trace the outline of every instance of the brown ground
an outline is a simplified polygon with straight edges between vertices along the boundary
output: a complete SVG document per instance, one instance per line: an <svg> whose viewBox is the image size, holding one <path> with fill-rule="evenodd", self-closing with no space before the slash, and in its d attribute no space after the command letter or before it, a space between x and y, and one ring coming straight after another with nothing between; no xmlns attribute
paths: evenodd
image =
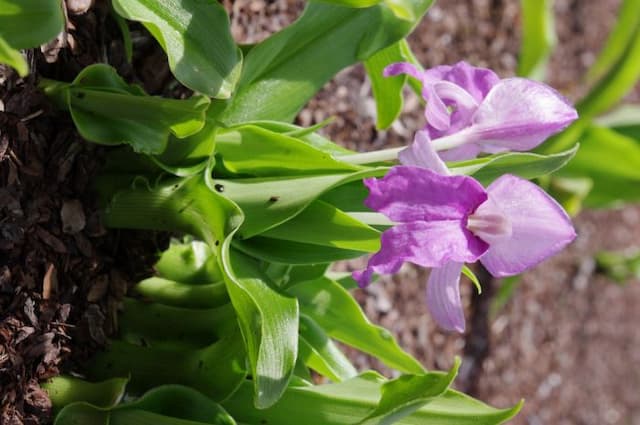
<svg viewBox="0 0 640 425"><path fill-rule="evenodd" d="M436 329L422 301L425 272L408 267L394 279L386 279L358 295L370 317L391 329L405 347L432 368L449 368L455 354L462 355L464 365L456 385L481 399L502 407L524 397L528 403L513 424L640 424L640 334L635 327L640 321L640 287L636 281L622 288L596 273L592 256L597 250L638 247L640 238L640 207L629 207L619 211L583 213L576 221L579 237L570 249L524 276L511 301L494 317L489 318L485 311L500 283L488 284L482 296L472 296L469 284L462 289L468 306L468 335L443 334ZM151 258L167 241L153 234L105 231L100 225L87 183L97 168L102 150L82 141L73 130L69 119L53 113L34 88L34 80L21 81L0 71L0 317L0 423L44 423L47 413L47 401L38 389L36 381L57 373L70 353L81 358L91 346L98 345L113 326L115 306L127 285L146 273L149 260L131 264L128 258ZM462 60L494 68L503 76L512 75L517 62L519 1L515 0L442 0L435 5L409 41L425 66ZM336 114L337 119L326 131L337 141L362 150L406 142L421 124L415 101L408 100L402 120L388 132L374 130L373 106L361 66L340 73L297 119L306 126ZM138 37L134 67L124 64L117 30L98 6L82 17L73 17L75 51L63 50L55 64L46 64L39 53L32 57L39 76L70 80L81 67L107 56L125 77L144 83L149 92L168 95L169 76L163 56L148 38ZM578 83L615 18L618 0L599 1L556 0L559 46L551 61L551 83L574 99L585 90ZM224 2L231 11L235 38L251 43L288 23L300 8L300 2L292 0L241 0ZM369 365L367 357L354 356L358 365Z"/></svg>

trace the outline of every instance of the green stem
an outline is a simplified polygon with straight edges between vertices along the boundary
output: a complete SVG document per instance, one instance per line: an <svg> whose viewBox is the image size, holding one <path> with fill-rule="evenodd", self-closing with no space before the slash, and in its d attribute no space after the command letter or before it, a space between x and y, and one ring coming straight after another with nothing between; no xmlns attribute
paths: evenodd
<svg viewBox="0 0 640 425"><path fill-rule="evenodd" d="M229 302L229 297L225 285L223 281L208 284L194 285L170 280L157 277L151 277L140 282L133 288L136 292L154 301L172 306L198 308L210 308L220 306Z"/></svg>
<svg viewBox="0 0 640 425"><path fill-rule="evenodd" d="M46 391L50 398L54 409L54 414L62 408L70 403L82 401L92 404L96 406L105 408L113 406L118 403L124 393L128 378L114 378L99 382L94 383L70 376L58 376L48 380L40 385Z"/></svg>

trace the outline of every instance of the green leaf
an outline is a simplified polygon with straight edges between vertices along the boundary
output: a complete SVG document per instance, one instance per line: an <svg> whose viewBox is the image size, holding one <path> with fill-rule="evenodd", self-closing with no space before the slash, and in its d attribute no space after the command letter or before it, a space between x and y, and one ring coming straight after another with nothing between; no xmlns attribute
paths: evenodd
<svg viewBox="0 0 640 425"><path fill-rule="evenodd" d="M539 80L545 80L546 68L550 54L555 46L556 40L554 28L553 0L521 0L522 41L521 46L517 74L522 76Z"/></svg>
<svg viewBox="0 0 640 425"><path fill-rule="evenodd" d="M594 122L597 126L608 127L621 134L640 142L640 105L635 105L629 104L627 105L623 105L606 115L597 118Z"/></svg>
<svg viewBox="0 0 640 425"><path fill-rule="evenodd" d="M446 392L456 376L460 365L460 359L456 357L453 368L446 374L432 373L417 375L405 375L385 383L382 385L380 402L374 411L357 425L390 425L410 415L422 406L432 401Z"/></svg>
<svg viewBox="0 0 640 425"><path fill-rule="evenodd" d="M305 425L352 425L362 420L375 409L380 399L382 387L386 381L374 373L367 373L340 383L316 386L297 386L289 387L280 401L269 409L261 410L247 407L251 396L251 382L244 383L234 395L223 403L224 408L239 422L248 425L272 424L285 425L296 425L300 423L300 418L304 418ZM445 394L434 399L408 416L397 421L398 425L490 425L503 423L515 416L521 407L521 403L509 409L496 409L455 391L449 390Z"/></svg>
<svg viewBox="0 0 640 425"><path fill-rule="evenodd" d="M216 401L225 399L238 388L239 384L245 379L246 373L245 367L246 353L240 332L233 332L205 348L197 349L169 345L146 347L132 344L117 340L113 341L107 349L96 354L86 366L85 372L89 378L98 380L116 376L130 376L129 393L138 394L157 386L167 384L180 384L194 388Z"/></svg>
<svg viewBox="0 0 640 425"><path fill-rule="evenodd" d="M300 303L301 312L310 317L321 326L328 335L337 340L354 347L368 354L375 356L388 366L404 372L419 374L425 372L420 363L400 348L390 333L385 329L370 323L355 300L341 285L334 281L324 277L316 280L299 284L289 288L288 292L297 297Z"/></svg>
<svg viewBox="0 0 640 425"><path fill-rule="evenodd" d="M364 60L405 37L414 27L431 4L432 0L398 1L391 2L395 7L382 4L362 9L357 9L318 3L310 3L301 17L293 24L253 47L247 55L239 87L226 110L219 119L228 124L254 120L269 120L291 121L306 102L328 81L340 70L359 61ZM400 8L415 18L412 22L395 15Z"/></svg>
<svg viewBox="0 0 640 425"><path fill-rule="evenodd" d="M378 52L364 61L364 67L371 82L371 86L374 98L376 102L376 127L379 129L386 129L394 122L401 112L403 104L402 90L407 79L405 74L392 77L384 77L383 74L385 67L393 63L407 61L402 50L409 48L407 43L404 39Z"/></svg>
<svg viewBox="0 0 640 425"><path fill-rule="evenodd" d="M229 334L237 331L237 324L234 310L230 304L208 309L199 309L175 307L156 303L151 303L125 298L124 303L124 309L119 318L119 334L122 341L156 347L179 347L202 348L208 346Z"/></svg>
<svg viewBox="0 0 640 425"><path fill-rule="evenodd" d="M305 315L300 315L300 356L308 367L323 375L334 381L339 382L356 376L357 372L353 365L328 337L322 328L312 319Z"/></svg>
<svg viewBox="0 0 640 425"><path fill-rule="evenodd" d="M8 65L15 69L20 77L25 77L29 72L29 67L26 61L22 55L18 50L12 48L4 39L0 34L0 62Z"/></svg>
<svg viewBox="0 0 640 425"><path fill-rule="evenodd" d="M268 285L266 276L262 274L254 260L239 252L229 249L230 239L226 239L222 252L222 263L224 267L227 283L227 288L236 311L247 349L251 371L255 384L255 394L254 403L257 408L267 408L277 401L285 390L293 373L297 356L298 340L298 303L296 299L279 294Z"/></svg>
<svg viewBox="0 0 640 425"><path fill-rule="evenodd" d="M262 260L270 262L291 265L310 265L357 258L363 256L363 251L359 251L309 244L301 242L295 242L258 236L245 240L234 240L233 247L247 254Z"/></svg>
<svg viewBox="0 0 640 425"><path fill-rule="evenodd" d="M377 252L380 247L380 232L365 224L351 217L328 203L316 200L295 217L278 226L264 232L261 236L277 239L330 247L367 252ZM314 223L322 223L322 226L314 225Z"/></svg>
<svg viewBox="0 0 640 425"><path fill-rule="evenodd" d="M109 226L118 227L181 231L193 234L205 240L216 253L223 270L228 293L237 314L256 386L256 405L263 407L274 403L287 385L295 364L297 348L298 305L296 299L283 296L269 286L268 279L253 260L230 248L234 233L243 221L242 213L236 205L209 188L215 184L205 180L206 175L180 179L173 179L158 183L154 189L135 188L116 193L105 212L105 223Z"/></svg>
<svg viewBox="0 0 640 425"><path fill-rule="evenodd" d="M151 390L136 401L107 409L83 402L71 404L64 408L56 418L54 425L75 425L80 424L103 425L144 425L148 424L167 425L235 425L234 419L218 404L191 388L175 385L166 385Z"/></svg>
<svg viewBox="0 0 640 425"><path fill-rule="evenodd" d="M623 55L625 51L633 39L635 33L640 25L640 3L636 0L623 0L619 8L618 16L613 29L610 33L605 44L597 58L587 73L587 81L591 83L600 79L615 66L618 61Z"/></svg>
<svg viewBox="0 0 640 425"><path fill-rule="evenodd" d="M637 66L640 61L640 25L635 25L635 29L630 29L632 35L628 36L628 42L625 47L624 51L588 94L576 105L579 115L584 119L590 119L608 110L617 104L622 98L636 83L640 77L640 67ZM638 8L636 4L633 8Z"/></svg>
<svg viewBox="0 0 640 425"><path fill-rule="evenodd" d="M174 281L192 284L209 284L212 282L223 281L222 273L217 262L217 258L209 246L205 243L201 241L186 238L181 242L172 238L169 248L162 253L158 261L154 266L155 271L163 278Z"/></svg>
<svg viewBox="0 0 640 425"><path fill-rule="evenodd" d="M139 87L126 84L111 67L101 64L96 64L85 68L71 84L62 85L56 82L44 81L40 84L48 95L56 98L68 108L78 130L83 137L95 143L111 145L128 144L137 152L153 154L158 154L164 151L170 134L183 138L196 133L204 126L205 112L209 105L209 99L202 96L195 96L186 100L165 99L146 95Z"/></svg>
<svg viewBox="0 0 640 425"><path fill-rule="evenodd" d="M600 272L604 272L607 276L622 285L628 283L629 279L640 279L640 251L635 250L627 252L605 251L598 252L595 258Z"/></svg>
<svg viewBox="0 0 640 425"><path fill-rule="evenodd" d="M640 146L637 141L607 128L592 126L585 131L581 140L581 146L573 160L560 173L560 177L587 177L593 182L593 187L584 201L585 205L591 207L601 207L610 206L623 202L640 200L640 192L638 188L640 181Z"/></svg>
<svg viewBox="0 0 640 425"><path fill-rule="evenodd" d="M230 32L229 19L223 6L215 0L166 0L161 2L149 0L113 0L113 7L124 18L141 22L158 41L167 54L172 72L181 83L195 91L217 98L228 98L234 90L241 72L242 54L234 42Z"/></svg>
<svg viewBox="0 0 640 425"><path fill-rule="evenodd" d="M134 288L135 292L150 300L172 306L191 308L209 308L219 306L228 302L229 300L225 285L222 279L220 281L207 284L194 284L178 282L158 277L152 277L139 282Z"/></svg>
<svg viewBox="0 0 640 425"><path fill-rule="evenodd" d="M50 399L54 410L54 414L66 405L77 402L82 401L104 408L115 406L123 397L128 380L127 378L113 378L100 382L90 382L71 376L60 375L52 378L42 383L41 386L46 392Z"/></svg>
<svg viewBox="0 0 640 425"><path fill-rule="evenodd" d="M24 49L37 47L55 38L64 28L65 20L61 2L57 0L0 0L0 39L4 39L9 46L14 49Z"/></svg>
<svg viewBox="0 0 640 425"><path fill-rule="evenodd" d="M173 135L170 135L166 147L162 153L156 156L151 157L154 163L165 171L177 176L182 176L186 177L194 175L204 171L214 153L215 143L215 137L217 130L216 125L207 121L202 129L196 133L181 139Z"/></svg>
<svg viewBox="0 0 640 425"><path fill-rule="evenodd" d="M216 139L216 153L221 156L218 165L232 173L239 174L244 174L263 177L308 174L319 174L327 172L347 172L360 170L363 168L347 164L335 159L329 154L318 149L296 137L249 124L239 126L219 132Z"/></svg>
<svg viewBox="0 0 640 425"><path fill-rule="evenodd" d="M367 170L349 173L331 174L312 176L296 176L281 178L216 179L214 183L225 196L239 206L245 215L245 220L237 235L244 239L257 235L281 224L303 211L311 202L334 187L367 177L383 175L387 168L372 168Z"/></svg>
<svg viewBox="0 0 640 425"><path fill-rule="evenodd" d="M555 154L546 155L516 152L493 155L472 160L453 163L448 164L453 174L473 175L475 179L486 185L504 174L508 173L516 175L526 179L531 179L550 174L563 167L572 159L578 150L578 145L566 151Z"/></svg>

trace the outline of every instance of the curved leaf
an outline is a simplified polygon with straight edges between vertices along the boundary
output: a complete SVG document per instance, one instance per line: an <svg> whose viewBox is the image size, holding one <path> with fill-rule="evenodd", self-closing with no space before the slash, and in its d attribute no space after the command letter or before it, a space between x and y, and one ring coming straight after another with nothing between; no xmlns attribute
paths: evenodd
<svg viewBox="0 0 640 425"><path fill-rule="evenodd" d="M205 112L209 105L209 99L203 96L196 96L185 100L167 99L146 95L139 87L126 84L111 66L96 64L85 68L71 84L61 84L45 80L41 84L47 94L55 98L69 110L76 126L83 137L95 143L111 145L128 144L137 152L157 154L164 152L170 134L183 138L198 132L204 127Z"/></svg>
<svg viewBox="0 0 640 425"><path fill-rule="evenodd" d="M241 53L235 44L230 32L229 19L223 6L217 0L113 0L113 7L124 18L142 22L161 45L167 54L171 70L179 81L193 90L217 98L228 98L233 91L240 75L242 60Z"/></svg>
<svg viewBox="0 0 640 425"><path fill-rule="evenodd" d="M353 297L338 283L325 277L324 277L317 280L301 283L288 289L288 292L296 296L300 303L301 312L307 315L320 325L327 334L337 340L354 347L364 352L375 356L388 366L404 372L422 374L424 370L420 363L400 348L390 333L385 329L370 323Z"/></svg>
<svg viewBox="0 0 640 425"><path fill-rule="evenodd" d="M0 39L4 39L9 46L15 49L23 49L36 47L53 39L64 29L65 20L61 2L57 0L0 0Z"/></svg>

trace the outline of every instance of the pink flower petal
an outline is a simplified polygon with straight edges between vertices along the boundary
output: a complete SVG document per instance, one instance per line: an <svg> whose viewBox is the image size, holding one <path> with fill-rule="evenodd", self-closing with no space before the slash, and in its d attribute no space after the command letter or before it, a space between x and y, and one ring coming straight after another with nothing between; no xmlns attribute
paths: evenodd
<svg viewBox="0 0 640 425"><path fill-rule="evenodd" d="M411 166L419 167L431 170L442 175L450 175L449 170L445 164L432 147L430 139L426 131L418 131L415 136L413 143L408 147L399 153L398 158L401 164Z"/></svg>
<svg viewBox="0 0 640 425"><path fill-rule="evenodd" d="M511 222L511 237L499 239L492 243L488 251L480 260L487 269L493 276L502 277L518 274L557 253L575 239L576 233L567 214L558 203L535 184L512 175L504 175L492 183L487 190L490 198L496 205L500 207L503 213Z"/></svg>
<svg viewBox="0 0 640 425"><path fill-rule="evenodd" d="M447 330L463 333L465 329L465 320L460 295L459 283L463 263L450 261L440 268L432 268L427 284L426 293L426 300L427 306L432 316L441 327Z"/></svg>
<svg viewBox="0 0 640 425"><path fill-rule="evenodd" d="M464 223L458 220L444 220L425 222L420 221L399 224L385 231L381 238L381 249L369 259L366 270L354 273L354 277L360 286L367 286L373 273L384 274L392 274L397 272L405 261L424 267L440 267L450 261L467 262L474 262L488 250L488 244L476 237L466 229Z"/></svg>
<svg viewBox="0 0 640 425"><path fill-rule="evenodd" d="M472 126L480 144L484 146L483 151L498 151L504 149L516 151L526 151L532 149L544 141L551 135L558 132L566 127L578 117L576 111L564 97L547 85L534 81L521 78L510 78L502 80L493 87L476 111L472 119Z"/></svg>
<svg viewBox="0 0 640 425"><path fill-rule="evenodd" d="M482 203L487 199L487 195L483 187L475 180L466 176L444 176L430 170L416 167L402 166L395 166L382 179L373 178L364 180L365 185L369 188L370 193L364 204L375 211L381 212L395 222L408 222L420 220L459 220L475 210Z"/></svg>

